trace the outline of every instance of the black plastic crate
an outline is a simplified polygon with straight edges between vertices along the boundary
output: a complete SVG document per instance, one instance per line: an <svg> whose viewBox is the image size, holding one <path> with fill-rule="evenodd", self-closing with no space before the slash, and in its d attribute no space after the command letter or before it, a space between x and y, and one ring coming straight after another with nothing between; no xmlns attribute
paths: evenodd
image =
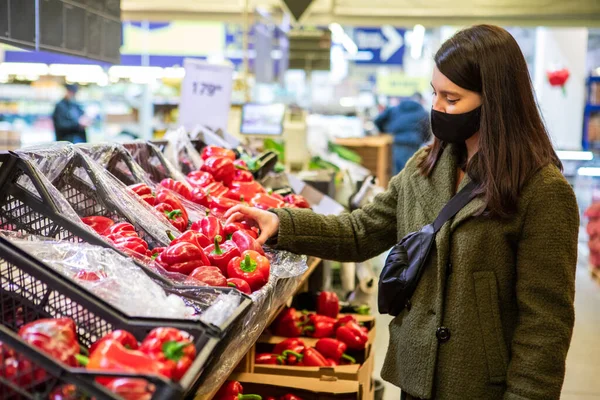
<svg viewBox="0 0 600 400"><path fill-rule="evenodd" d="M197 357L190 369L179 383L152 377L152 381L157 387L156 398L178 398L197 389L198 380L218 341L217 333L213 328L198 321L130 317L67 279L3 238L0 238L0 314L4 328L0 333L0 340L16 350L19 339L6 333L6 328L16 332L24 324L43 318L71 317L77 325L79 342L87 347L106 334L116 329L124 329L132 333L140 342L155 327L169 326L184 330L192 336L197 352ZM56 383L46 381L25 385L28 393L39 390L47 394L58 384L56 379L50 379ZM48 362L33 351L25 349L26 344L22 344L23 355L33 362L44 366ZM55 363L47 367L51 371L60 371L59 377L66 375L78 375L74 370ZM12 393L14 389L8 389L9 383L0 372L0 393L6 391ZM87 372L81 382L84 387L93 383ZM74 383L74 377L66 382Z"/></svg>
<svg viewBox="0 0 600 400"><path fill-rule="evenodd" d="M159 148L150 142L139 141L122 144L127 149L134 159L143 169L149 176L152 181L159 184L163 179L170 178L175 179L178 171L174 171L172 166L167 161Z"/></svg>
<svg viewBox="0 0 600 400"><path fill-rule="evenodd" d="M11 153L0 153L0 229L36 235L78 243L83 242L104 247L116 249L108 242L93 234L83 227L71 221L64 216L60 214L56 205L37 175L36 171L30 167L28 163ZM137 263L144 271L148 275L168 292L182 296L187 304L197 308L198 303L206 304L219 294L238 290L231 288L191 287L175 283L153 271L141 264ZM234 314L224 323L216 328L222 336L228 331L234 321L244 315L248 310L252 302L249 297L240 293L242 301Z"/></svg>

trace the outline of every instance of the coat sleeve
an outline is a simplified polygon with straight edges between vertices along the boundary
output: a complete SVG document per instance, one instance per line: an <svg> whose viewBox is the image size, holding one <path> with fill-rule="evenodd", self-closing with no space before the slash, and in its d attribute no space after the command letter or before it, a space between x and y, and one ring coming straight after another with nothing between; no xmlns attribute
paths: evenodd
<svg viewBox="0 0 600 400"><path fill-rule="evenodd" d="M511 344L511 356L507 374L507 389L504 400L546 400L559 399L565 372L565 362L574 324L574 302L579 216L576 200L572 189L558 172L552 177L545 176L532 197L527 208L517 253L517 267L516 294L519 316Z"/></svg>
<svg viewBox="0 0 600 400"><path fill-rule="evenodd" d="M396 243L397 230L396 226L396 215L398 196L404 171L391 180L387 191L376 196L372 203L359 210L337 216L326 216L314 213L310 210L294 209L287 209L271 210L279 216L280 222L279 233L277 239L277 248L331 260L357 262L369 259L388 249Z"/></svg>

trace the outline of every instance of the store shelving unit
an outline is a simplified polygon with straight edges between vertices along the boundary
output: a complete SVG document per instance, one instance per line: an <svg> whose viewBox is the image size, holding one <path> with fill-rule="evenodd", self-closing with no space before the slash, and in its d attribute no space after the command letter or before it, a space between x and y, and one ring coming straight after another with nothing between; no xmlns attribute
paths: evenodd
<svg viewBox="0 0 600 400"><path fill-rule="evenodd" d="M596 104L592 103L592 91L594 84L600 85L600 76L591 76L587 79L586 86L587 91L586 104L584 110L583 132L582 137L582 146L583 150L588 150L593 148L592 143L589 137L589 127L590 119L593 113L600 113L600 104Z"/></svg>

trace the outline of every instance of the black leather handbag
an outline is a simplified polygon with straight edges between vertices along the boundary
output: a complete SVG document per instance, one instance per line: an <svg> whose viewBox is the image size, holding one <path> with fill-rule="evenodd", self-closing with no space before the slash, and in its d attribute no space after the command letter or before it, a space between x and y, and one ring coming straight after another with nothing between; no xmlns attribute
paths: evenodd
<svg viewBox="0 0 600 400"><path fill-rule="evenodd" d="M477 185L472 180L445 205L433 223L425 226L419 231L408 234L397 244L393 247L387 258L379 279L378 308L380 313L396 316L406 307L408 301L412 296L419 282L435 241L436 234L446 222L452 218L473 199Z"/></svg>

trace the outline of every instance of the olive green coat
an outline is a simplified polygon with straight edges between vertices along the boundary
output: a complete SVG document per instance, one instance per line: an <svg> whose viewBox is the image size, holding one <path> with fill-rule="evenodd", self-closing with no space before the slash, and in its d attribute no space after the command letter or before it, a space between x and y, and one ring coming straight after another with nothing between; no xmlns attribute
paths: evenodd
<svg viewBox="0 0 600 400"><path fill-rule="evenodd" d="M579 214L573 191L556 166L546 166L533 177L521 193L517 214L508 221L475 216L484 204L481 198L475 198L441 229L436 238L436 248L413 296L410 310L406 309L390 323L390 343L382 373L382 377L417 398L449 400L486 399L523 400L559 399L565 371L565 361L571 338L574 321L574 292ZM407 234L432 222L455 191L457 165L451 146L444 151L430 179L421 175L417 168L417 161L427 150L421 150L391 182L388 190L363 209L339 216L319 216L308 210L276 210L281 222L276 247L296 252L341 261L359 261L371 258L388 249ZM435 330L441 326L447 327L452 335L446 343L438 343ZM460 187L468 181L466 176Z"/></svg>

